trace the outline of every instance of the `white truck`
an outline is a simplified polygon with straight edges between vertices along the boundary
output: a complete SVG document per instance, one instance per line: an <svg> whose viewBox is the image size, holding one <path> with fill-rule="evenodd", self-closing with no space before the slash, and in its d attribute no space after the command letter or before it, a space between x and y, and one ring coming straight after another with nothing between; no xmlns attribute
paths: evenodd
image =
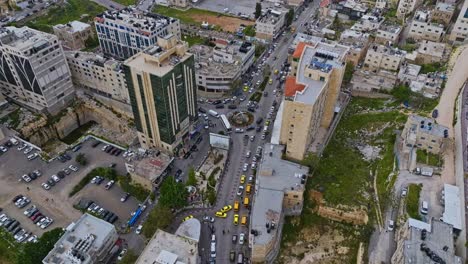
<svg viewBox="0 0 468 264"><path fill-rule="evenodd" d="M216 111L212 110L209 110L208 113L212 116L218 118L219 116L219 115Z"/></svg>
<svg viewBox="0 0 468 264"><path fill-rule="evenodd" d="M433 168L429 167L423 167L419 168L419 167L415 169L414 172L416 175L420 175L428 177L432 177L433 176L433 172L434 172Z"/></svg>

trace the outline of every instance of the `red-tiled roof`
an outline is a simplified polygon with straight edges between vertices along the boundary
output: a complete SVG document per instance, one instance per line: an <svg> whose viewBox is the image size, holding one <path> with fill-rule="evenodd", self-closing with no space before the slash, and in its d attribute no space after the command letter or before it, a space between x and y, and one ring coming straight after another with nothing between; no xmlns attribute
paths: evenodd
<svg viewBox="0 0 468 264"><path fill-rule="evenodd" d="M320 3L320 7L325 7L329 5L330 4L330 0L322 0Z"/></svg>
<svg viewBox="0 0 468 264"><path fill-rule="evenodd" d="M226 45L227 47L228 43L226 40L221 39L216 39L215 43L223 45Z"/></svg>
<svg viewBox="0 0 468 264"><path fill-rule="evenodd" d="M305 87L305 85L296 83L296 79L295 76L289 76L286 78L285 85L285 96L288 97L294 96L298 91L303 91L303 90Z"/></svg>
<svg viewBox="0 0 468 264"><path fill-rule="evenodd" d="M294 57L292 58L300 58L304 49L306 45L308 45L307 43L303 42L299 42L297 45L295 50L292 56Z"/></svg>

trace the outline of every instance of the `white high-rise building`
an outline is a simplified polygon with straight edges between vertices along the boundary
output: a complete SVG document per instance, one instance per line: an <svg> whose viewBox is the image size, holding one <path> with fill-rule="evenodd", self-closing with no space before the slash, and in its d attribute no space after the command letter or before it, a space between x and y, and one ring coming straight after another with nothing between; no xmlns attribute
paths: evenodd
<svg viewBox="0 0 468 264"><path fill-rule="evenodd" d="M26 27L19 28L13 27L0 28L0 91L7 97L28 108L38 112L47 112L51 114L57 113L66 106L74 97L74 89L71 78L70 72L64 52L56 36Z"/></svg>

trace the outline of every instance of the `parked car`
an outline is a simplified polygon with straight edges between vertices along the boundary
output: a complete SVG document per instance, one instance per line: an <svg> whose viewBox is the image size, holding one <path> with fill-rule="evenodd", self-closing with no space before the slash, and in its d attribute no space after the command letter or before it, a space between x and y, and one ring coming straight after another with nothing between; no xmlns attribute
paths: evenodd
<svg viewBox="0 0 468 264"><path fill-rule="evenodd" d="M44 190L49 190L51 188L50 185L46 184L48 183L43 183L41 184L42 188L46 189Z"/></svg>
<svg viewBox="0 0 468 264"><path fill-rule="evenodd" d="M82 147L82 145L80 144L78 145L77 145L71 150L74 152L75 152L79 151Z"/></svg>
<svg viewBox="0 0 468 264"><path fill-rule="evenodd" d="M120 201L123 202L127 201L128 197L129 199L130 194L129 193L125 193L121 198Z"/></svg>
<svg viewBox="0 0 468 264"><path fill-rule="evenodd" d="M75 172L78 171L78 167L73 165L71 165L70 164L69 169Z"/></svg>
<svg viewBox="0 0 468 264"><path fill-rule="evenodd" d="M135 232L136 234L140 234L142 230L142 227L144 226L140 225L139 225L136 230Z"/></svg>
<svg viewBox="0 0 468 264"><path fill-rule="evenodd" d="M105 186L105 189L108 190L114 185L115 181L113 180L109 181Z"/></svg>

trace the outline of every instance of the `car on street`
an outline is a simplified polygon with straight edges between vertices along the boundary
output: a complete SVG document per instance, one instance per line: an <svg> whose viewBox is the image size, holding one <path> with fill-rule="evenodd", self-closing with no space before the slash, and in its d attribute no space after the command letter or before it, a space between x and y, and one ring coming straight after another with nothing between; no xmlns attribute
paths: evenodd
<svg viewBox="0 0 468 264"><path fill-rule="evenodd" d="M239 236L239 244L242 245L244 244L245 236L245 234L244 233L240 233Z"/></svg>
<svg viewBox="0 0 468 264"><path fill-rule="evenodd" d="M204 222L208 222L213 223L215 222L215 218L208 216L204 216L203 219Z"/></svg>
<svg viewBox="0 0 468 264"><path fill-rule="evenodd" d="M438 110L439 109L434 109L432 113L432 117L435 118L437 118L439 113Z"/></svg>
<svg viewBox="0 0 468 264"><path fill-rule="evenodd" d="M401 196L404 197L407 195L407 189L405 186L402 190Z"/></svg>
<svg viewBox="0 0 468 264"><path fill-rule="evenodd" d="M235 235L232 235L232 243L235 244L237 243L237 235L233 234Z"/></svg>
<svg viewBox="0 0 468 264"><path fill-rule="evenodd" d="M8 151L9 150L5 147L4 146L0 146L0 151L4 153Z"/></svg>
<svg viewBox="0 0 468 264"><path fill-rule="evenodd" d="M42 183L41 185L43 189L48 190L51 188L50 185L49 185L46 183Z"/></svg>
<svg viewBox="0 0 468 264"><path fill-rule="evenodd" d="M232 210L232 206L231 205L227 205L223 207L220 211L224 213L229 211Z"/></svg>
<svg viewBox="0 0 468 264"><path fill-rule="evenodd" d="M136 234L140 234L142 230L142 227L144 226L140 225L139 225L135 231Z"/></svg>
<svg viewBox="0 0 468 264"><path fill-rule="evenodd" d="M227 217L227 214L226 213L221 211L217 211L215 214L216 217L225 218Z"/></svg>
<svg viewBox="0 0 468 264"><path fill-rule="evenodd" d="M393 231L394 229L394 221L393 220L389 220L388 222L388 226L387 230L389 231Z"/></svg>
<svg viewBox="0 0 468 264"><path fill-rule="evenodd" d="M236 252L233 250L231 250L230 253L229 258L231 262L234 262L235 260Z"/></svg>
<svg viewBox="0 0 468 264"><path fill-rule="evenodd" d="M240 196L242 195L244 188L244 186L240 185L238 188L237 195Z"/></svg>
<svg viewBox="0 0 468 264"><path fill-rule="evenodd" d="M240 179L240 183L243 184L244 184L246 179L246 175L241 175Z"/></svg>
<svg viewBox="0 0 468 264"><path fill-rule="evenodd" d="M129 199L130 194L129 193L125 193L121 198L120 200L122 203L126 201L127 201L128 197Z"/></svg>
<svg viewBox="0 0 468 264"><path fill-rule="evenodd" d="M194 217L192 216L194 215L190 215L186 216L183 220L184 221L186 221Z"/></svg>
<svg viewBox="0 0 468 264"><path fill-rule="evenodd" d="M78 167L73 165L71 165L70 164L69 169L75 172L78 171Z"/></svg>
<svg viewBox="0 0 468 264"><path fill-rule="evenodd" d="M242 171L243 169L243 172L246 172L248 170L249 164L248 163L244 163L243 167Z"/></svg>
<svg viewBox="0 0 468 264"><path fill-rule="evenodd" d="M239 217L239 215L238 214L234 214L233 220L233 224L236 225L238 225Z"/></svg>
<svg viewBox="0 0 468 264"><path fill-rule="evenodd" d="M246 154L246 158L250 158L251 154L251 151L248 151Z"/></svg>

